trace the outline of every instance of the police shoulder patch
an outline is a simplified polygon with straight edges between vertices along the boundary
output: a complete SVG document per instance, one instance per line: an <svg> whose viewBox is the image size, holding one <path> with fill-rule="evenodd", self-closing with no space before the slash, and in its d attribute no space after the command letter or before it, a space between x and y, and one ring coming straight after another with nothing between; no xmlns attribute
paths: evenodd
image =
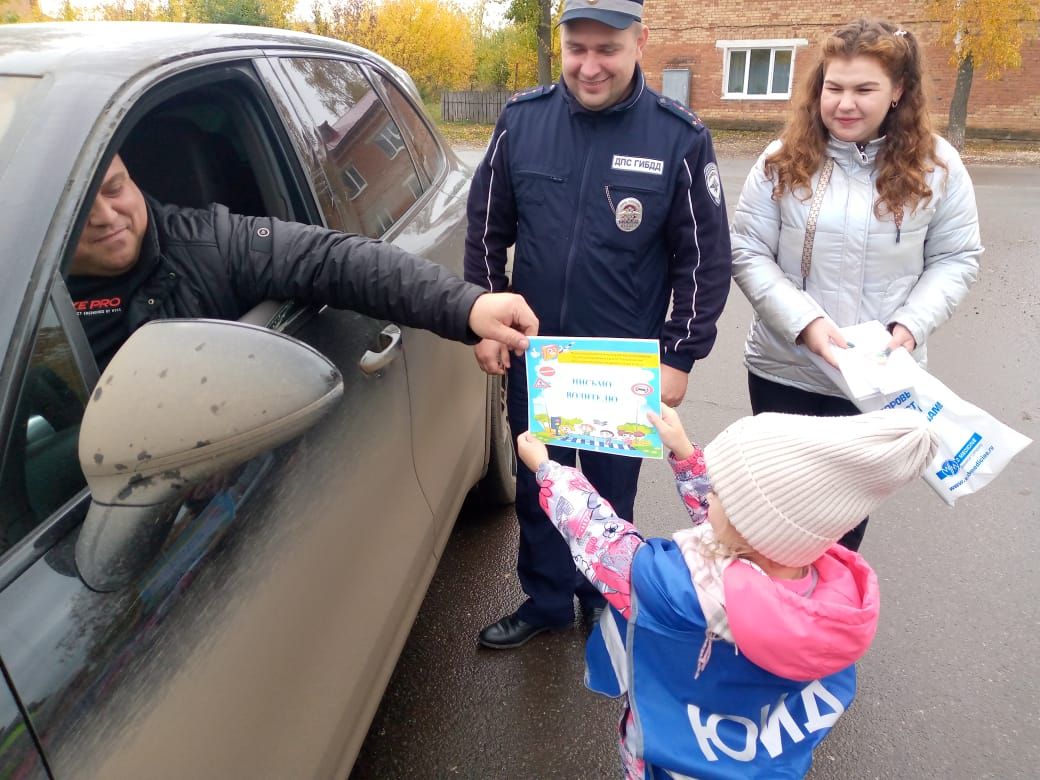
<svg viewBox="0 0 1040 780"><path fill-rule="evenodd" d="M541 97L552 93L556 87L555 83L550 85L541 85L515 93L508 99L507 104L512 104Z"/></svg>
<svg viewBox="0 0 1040 780"><path fill-rule="evenodd" d="M704 125L694 112L680 102L671 98L660 96L657 102L659 107L680 118L685 122L695 128L698 132L704 130Z"/></svg>

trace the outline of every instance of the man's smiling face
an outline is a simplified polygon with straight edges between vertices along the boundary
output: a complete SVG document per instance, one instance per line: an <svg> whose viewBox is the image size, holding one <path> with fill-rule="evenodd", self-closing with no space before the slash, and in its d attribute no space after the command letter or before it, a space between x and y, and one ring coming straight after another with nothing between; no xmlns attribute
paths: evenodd
<svg viewBox="0 0 1040 780"><path fill-rule="evenodd" d="M567 88L583 107L592 111L598 111L611 107L625 98L629 92L636 65L640 60L648 35L648 27L636 22L628 28L620 30L590 19L576 19L561 25L562 75Z"/></svg>
<svg viewBox="0 0 1040 780"><path fill-rule="evenodd" d="M144 196L131 178L121 158L117 155L112 161L98 192L79 241L69 270L71 274L99 276L117 276L131 269L139 259L142 242L147 228L148 216Z"/></svg>

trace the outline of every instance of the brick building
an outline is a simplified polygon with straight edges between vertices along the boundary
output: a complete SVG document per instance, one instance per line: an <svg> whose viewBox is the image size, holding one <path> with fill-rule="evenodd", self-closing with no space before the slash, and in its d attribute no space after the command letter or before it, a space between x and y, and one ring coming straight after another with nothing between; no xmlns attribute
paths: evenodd
<svg viewBox="0 0 1040 780"><path fill-rule="evenodd" d="M643 19L651 31L643 62L650 86L687 102L713 128L776 128L782 124L790 107L791 90L812 64L820 37L864 13L862 1L830 0L824 10L802 0L647 0ZM989 80L976 68L968 106L968 136L1003 138L1040 139L1040 39L1024 43L1022 68L1005 72L999 80ZM911 30L923 45L934 122L937 128L945 128L957 70L949 61L950 51L935 44L940 24L929 17L924 0L876 0L869 5L869 15L884 18Z"/></svg>

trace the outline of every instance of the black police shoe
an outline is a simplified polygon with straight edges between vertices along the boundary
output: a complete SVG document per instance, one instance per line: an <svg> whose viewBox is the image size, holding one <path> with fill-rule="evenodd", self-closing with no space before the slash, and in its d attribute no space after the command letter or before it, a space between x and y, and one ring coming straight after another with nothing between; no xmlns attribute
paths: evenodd
<svg viewBox="0 0 1040 780"><path fill-rule="evenodd" d="M495 623L488 626L481 631L478 638L479 643L486 647L494 649L510 649L520 647L538 634L551 630L549 626L531 624L519 618L515 612L504 617Z"/></svg>

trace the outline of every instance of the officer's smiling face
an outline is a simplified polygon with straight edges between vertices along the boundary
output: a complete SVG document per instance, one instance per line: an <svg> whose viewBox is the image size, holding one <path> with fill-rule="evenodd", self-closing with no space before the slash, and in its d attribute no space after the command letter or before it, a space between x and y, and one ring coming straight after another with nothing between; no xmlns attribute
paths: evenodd
<svg viewBox="0 0 1040 780"><path fill-rule="evenodd" d="M648 27L637 22L627 29L619 30L591 19L577 19L561 25L562 72L565 84L575 98L588 110L597 111L609 108L625 98L629 93L636 63L640 61L648 35Z"/></svg>
<svg viewBox="0 0 1040 780"><path fill-rule="evenodd" d="M118 154L111 163L93 204L78 244L69 270L71 274L101 276L115 276L130 270L138 260L148 220L146 204L143 195L131 178Z"/></svg>

